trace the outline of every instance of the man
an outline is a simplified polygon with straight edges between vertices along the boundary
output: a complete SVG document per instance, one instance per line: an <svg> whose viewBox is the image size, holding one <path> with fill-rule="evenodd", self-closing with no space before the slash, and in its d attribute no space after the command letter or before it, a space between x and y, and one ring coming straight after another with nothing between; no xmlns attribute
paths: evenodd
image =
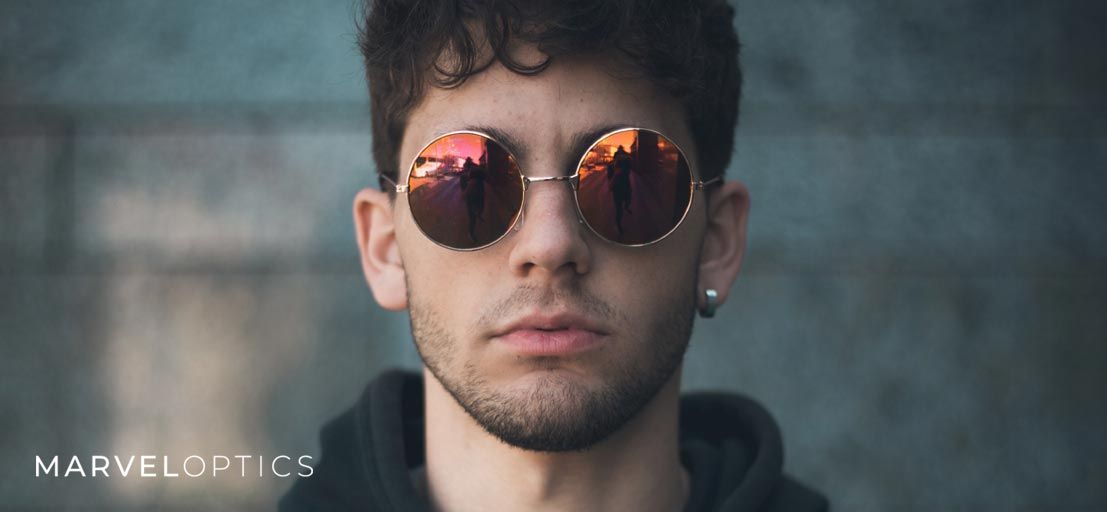
<svg viewBox="0 0 1107 512"><path fill-rule="evenodd" d="M414 342L425 365L419 375L392 370L370 383L357 405L322 429L322 456L312 476L300 479L282 500L281 510L561 510L565 511L826 510L825 498L781 473L782 447L776 424L754 401L730 394L680 395L681 365L697 310L708 318L724 300L738 273L744 249L749 196L741 182L721 179L731 151L741 85L731 7L719 1L542 3L412 2L377 0L367 9L361 39L371 96L374 155L384 190L360 190L353 207L363 271L376 301L387 310L409 309ZM499 214L480 226L481 239L470 242L461 224L441 221L462 215L466 206L410 194L419 183L408 179L415 162L446 146L460 159L486 149L502 156L489 160L489 193ZM604 177L581 157L616 144L639 145L639 177L652 193L636 192L635 219L622 234L611 224L611 193L589 193Z"/></svg>
<svg viewBox="0 0 1107 512"><path fill-rule="evenodd" d="M471 240L476 241L477 237L475 230L478 220L483 220L485 177L482 168L475 163L471 157L467 157L463 165L460 185L465 199L468 222L468 233Z"/></svg>
<svg viewBox="0 0 1107 512"><path fill-rule="evenodd" d="M609 176L611 183L613 203L615 210L615 221L619 233L623 234L622 219L624 211L630 213L632 157L622 146L618 146L613 158L613 165L608 167L616 172Z"/></svg>

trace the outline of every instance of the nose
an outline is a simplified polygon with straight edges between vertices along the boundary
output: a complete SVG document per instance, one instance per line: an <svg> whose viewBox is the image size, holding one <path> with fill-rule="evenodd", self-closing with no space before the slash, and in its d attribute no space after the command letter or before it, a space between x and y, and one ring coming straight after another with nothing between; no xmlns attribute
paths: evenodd
<svg viewBox="0 0 1107 512"><path fill-rule="evenodd" d="M532 277L535 273L552 278L585 274L590 270L591 260L590 249L584 237L584 227L581 223L576 207L571 182L564 179L553 179L533 178L526 189L523 214L515 234L509 262L514 273L521 277Z"/></svg>

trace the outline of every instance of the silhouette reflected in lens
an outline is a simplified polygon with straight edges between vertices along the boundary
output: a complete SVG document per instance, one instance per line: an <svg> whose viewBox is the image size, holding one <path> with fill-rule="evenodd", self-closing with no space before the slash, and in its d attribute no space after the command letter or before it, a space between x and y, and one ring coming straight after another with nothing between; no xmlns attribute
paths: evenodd
<svg viewBox="0 0 1107 512"><path fill-rule="evenodd" d="M410 170L408 179L410 208L416 223L427 236L439 244L456 249L474 249L493 243L506 233L515 220L522 200L522 186L519 169L514 159L505 148L493 140L481 135L470 133L456 133L443 136L430 143L416 158Z"/></svg>
<svg viewBox="0 0 1107 512"><path fill-rule="evenodd" d="M580 182L577 196L582 216L596 233L607 240L632 245L654 242L669 233L682 219L688 206L691 194L691 177L687 161L678 147L664 136L648 130L628 129L610 134L593 145L586 154L579 168Z"/></svg>

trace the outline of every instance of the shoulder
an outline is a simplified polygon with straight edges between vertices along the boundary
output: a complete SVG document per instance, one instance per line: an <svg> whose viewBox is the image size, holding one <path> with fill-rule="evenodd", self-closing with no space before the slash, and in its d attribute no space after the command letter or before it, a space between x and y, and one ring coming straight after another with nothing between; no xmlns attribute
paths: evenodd
<svg viewBox="0 0 1107 512"><path fill-rule="evenodd" d="M326 424L320 432L320 443L324 449L319 461L315 464L311 476L298 479L284 496L279 501L278 510L282 512L292 512L326 510L348 510L355 509L365 501L357 498L360 477L362 473L357 456L356 441L356 424L354 410L350 409Z"/></svg>
<svg viewBox="0 0 1107 512"><path fill-rule="evenodd" d="M311 476L297 479L279 502L279 510L283 512L309 511L378 510L423 510L411 486L405 461L405 448L421 449L415 430L421 429L416 418L404 418L404 411L412 411L413 417L421 409L421 380L416 373L400 370L386 370L367 385L354 405L326 423L319 433L321 455L314 465ZM409 440L405 433L405 428L413 429Z"/></svg>

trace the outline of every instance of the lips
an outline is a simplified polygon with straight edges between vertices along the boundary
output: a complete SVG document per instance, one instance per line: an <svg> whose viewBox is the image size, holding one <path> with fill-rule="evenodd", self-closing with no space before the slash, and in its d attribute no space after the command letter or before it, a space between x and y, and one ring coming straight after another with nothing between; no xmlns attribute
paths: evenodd
<svg viewBox="0 0 1107 512"><path fill-rule="evenodd" d="M563 356L575 354L592 349L600 345L609 333L599 323L582 316L569 313L551 315L531 314L510 323L493 337L493 341L503 343L517 353L530 356Z"/></svg>

